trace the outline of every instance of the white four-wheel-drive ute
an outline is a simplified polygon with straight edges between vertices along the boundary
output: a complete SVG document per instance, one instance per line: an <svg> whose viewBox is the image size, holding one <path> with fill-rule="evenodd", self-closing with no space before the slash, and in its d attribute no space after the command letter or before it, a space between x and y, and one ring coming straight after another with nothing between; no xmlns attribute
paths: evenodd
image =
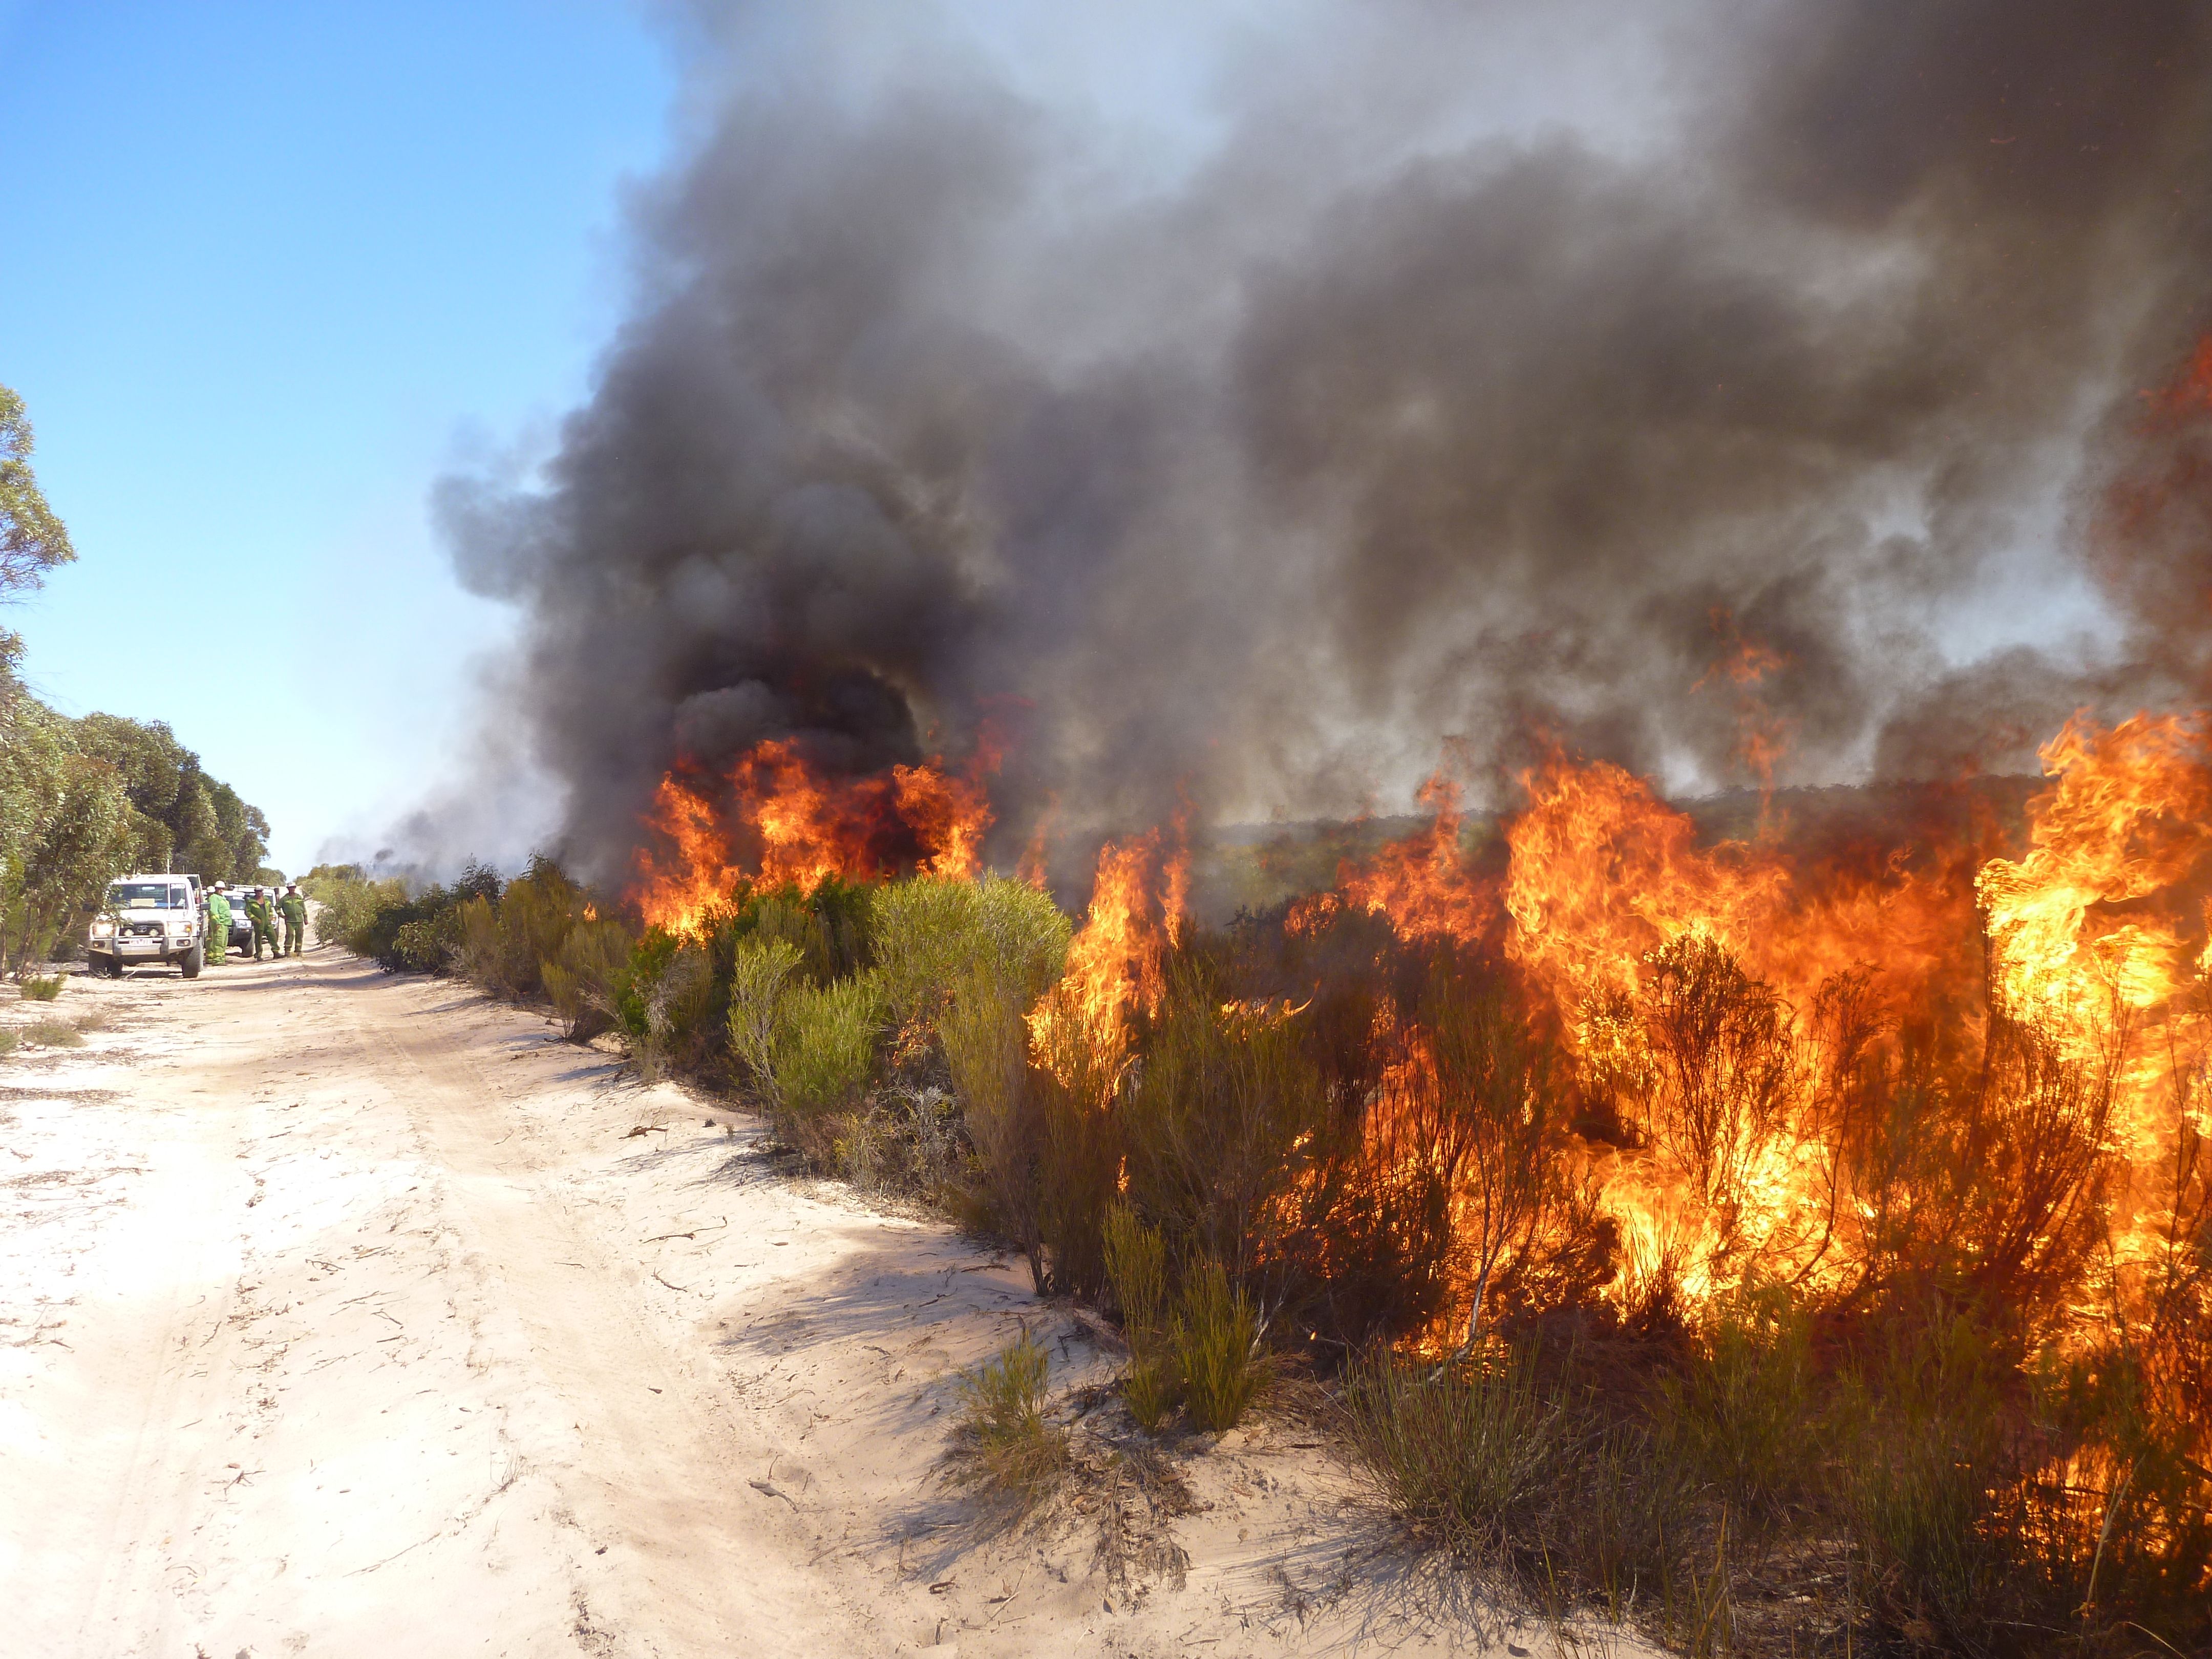
<svg viewBox="0 0 2212 1659"><path fill-rule="evenodd" d="M197 977L204 963L205 927L198 878L179 874L134 874L119 878L109 885L102 911L90 924L87 945L88 960L94 969L118 978L131 965L153 963L177 965L185 978Z"/></svg>

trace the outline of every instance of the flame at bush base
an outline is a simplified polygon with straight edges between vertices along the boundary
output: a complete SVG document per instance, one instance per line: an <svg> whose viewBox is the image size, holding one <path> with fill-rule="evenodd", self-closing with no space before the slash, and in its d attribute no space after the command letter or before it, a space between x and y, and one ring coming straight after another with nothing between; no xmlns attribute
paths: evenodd
<svg viewBox="0 0 2212 1659"><path fill-rule="evenodd" d="M1833 1290L1885 1247L1895 1201L1855 1152L1851 1069L1903 1042L1900 1023L1946 1006L1961 1029L1986 1028L1990 1066L2019 1073L2020 1135L2081 1133L2079 1205L2110 1219L2102 1278L2071 1293L2124 1300L2174 1221L2174 1177L2160 1173L2182 1135L2204 1132L2206 868L2212 848L2212 742L2204 717L2142 715L2106 731L2077 718L2043 750L2051 786L2032 803L2022 855L1984 859L1969 834L1812 853L1769 811L1753 839L1706 843L1691 817L1620 768L1553 755L1528 773L1482 876L1467 849L1456 793L1439 779L1423 792L1429 826L1340 870L1334 890L1294 906L1291 932L1367 912L1408 942L1470 951L1502 963L1523 994L1522 1016L1558 1040L1574 1069L1583 1128L1556 1143L1565 1180L1607 1219L1616 1273L1607 1293L1627 1304L1663 1290L1689 1308L1755 1280ZM695 929L744 880L800 884L908 871L957 878L978 874L991 811L981 765L956 775L934 763L853 780L826 777L790 744L763 744L720 778L676 772L661 784L634 896L648 921ZM1031 1055L1064 1085L1109 1108L1141 1020L1160 1008L1168 957L1182 944L1190 866L1180 835L1155 830L1102 848L1090 905L1058 984L1029 1016ZM1411 1011L1375 1040L1392 1054L1365 1107L1374 1182L1408 1177L1439 1155L1413 1132L1438 1086L1431 1036ZM1459 1271L1458 1306L1430 1337L1443 1345L1516 1252L1544 1248L1540 1227ZM1471 1242L1486 1236L1480 1179L1462 1174L1449 1202L1455 1229ZM1229 1007L1231 1024L1297 1019L1304 1003Z"/></svg>
<svg viewBox="0 0 2212 1659"><path fill-rule="evenodd" d="M1764 816L1757 840L1702 845L1692 820L1620 768L1555 756L1522 778L1526 803L1504 826L1503 928L1439 924L1435 893L1459 896L1479 886L1456 855L1457 827L1438 801L1437 834L1396 842L1293 915L1308 929L1347 905L1382 913L1406 939L1495 937L1532 999L1529 1017L1556 1030L1575 1066L1586 1110L1605 1105L1617 1127L1580 1145L1573 1179L1594 1192L1618 1239L1612 1296L1630 1304L1661 1291L1688 1308L1754 1281L1838 1289L1884 1249L1898 1200L1868 1164L1850 1091L1878 1053L1898 1065L1904 1025L1948 1007L1960 1027L1986 1030L1979 1080L1940 1109L1959 1133L2016 1139L2072 1182L2051 1225L2106 1218L2103 1302L2112 1308L2171 1237L2186 1149L2208 1128L2203 1076L2212 1030L2206 890L2212 881L2212 747L2206 718L2142 716L2105 732L2077 718L2043 750L2052 787L2030 804L2025 857L1978 859L1970 836L1825 859L1789 850L1787 827ZM1392 1035L1401 1060L1384 1073L1370 1119L1375 1139L1413 1159L1395 1129L1433 1079L1421 1030ZM1461 1309L1426 1340L1433 1349L1468 1313L1486 1271L1462 1273Z"/></svg>

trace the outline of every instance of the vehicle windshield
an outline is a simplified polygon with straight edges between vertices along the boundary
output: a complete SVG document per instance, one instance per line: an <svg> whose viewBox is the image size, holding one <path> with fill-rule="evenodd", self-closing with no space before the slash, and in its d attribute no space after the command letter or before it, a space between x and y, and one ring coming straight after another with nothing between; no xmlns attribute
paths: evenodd
<svg viewBox="0 0 2212 1659"><path fill-rule="evenodd" d="M107 907L112 909L172 908L188 908L188 888L165 883L125 883L112 884L107 895Z"/></svg>

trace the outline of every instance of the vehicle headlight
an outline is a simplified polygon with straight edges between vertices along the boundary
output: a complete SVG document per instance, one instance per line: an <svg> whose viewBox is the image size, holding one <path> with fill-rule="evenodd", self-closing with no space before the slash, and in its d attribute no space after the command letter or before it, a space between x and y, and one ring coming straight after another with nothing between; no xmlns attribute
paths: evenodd
<svg viewBox="0 0 2212 1659"><path fill-rule="evenodd" d="M94 920L91 926L91 937L96 939L105 939L112 937L115 930L115 924L111 920Z"/></svg>

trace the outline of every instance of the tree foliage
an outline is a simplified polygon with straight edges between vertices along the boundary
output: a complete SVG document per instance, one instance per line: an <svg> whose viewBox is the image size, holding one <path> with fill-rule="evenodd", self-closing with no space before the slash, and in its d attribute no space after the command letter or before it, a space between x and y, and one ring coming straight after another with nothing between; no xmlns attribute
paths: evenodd
<svg viewBox="0 0 2212 1659"><path fill-rule="evenodd" d="M262 811L245 802L230 786L206 775L197 754L180 744L166 722L139 722L97 712L76 723L80 747L116 768L129 802L133 856L140 868L175 868L198 872L207 881L256 881L266 856L269 823Z"/></svg>
<svg viewBox="0 0 2212 1659"><path fill-rule="evenodd" d="M64 525L47 503L29 464L34 439L19 394L0 384L0 598L39 586L46 572L76 557ZM12 665L19 647L15 635L0 631L0 661Z"/></svg>
<svg viewBox="0 0 2212 1659"><path fill-rule="evenodd" d="M15 672L21 646L17 635L0 630L0 971L16 970L43 956L96 905L109 880L132 869L195 871L209 881L252 879L266 854L267 818L229 787L204 775L198 756L180 744L167 726L99 714L72 720L32 697ZM65 529L43 496L29 464L33 438L19 395L0 385L0 602L39 586L46 572L76 557Z"/></svg>

